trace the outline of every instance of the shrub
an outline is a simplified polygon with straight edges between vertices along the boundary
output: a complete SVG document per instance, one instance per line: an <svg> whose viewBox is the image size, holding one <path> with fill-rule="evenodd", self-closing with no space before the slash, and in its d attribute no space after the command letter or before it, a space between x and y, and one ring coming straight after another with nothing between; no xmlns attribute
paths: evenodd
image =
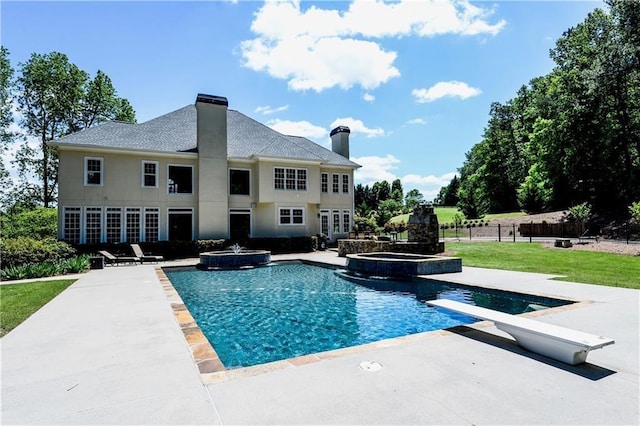
<svg viewBox="0 0 640 426"><path fill-rule="evenodd" d="M65 260L64 263L64 269L65 273L80 273L84 272L88 270L90 266L89 255L82 255L80 256Z"/></svg>
<svg viewBox="0 0 640 426"><path fill-rule="evenodd" d="M36 239L57 238L57 208L34 207L15 205L5 214L3 214L1 218L3 238L12 238L27 237Z"/></svg>
<svg viewBox="0 0 640 426"><path fill-rule="evenodd" d="M0 240L0 257L2 260L2 269L20 265L34 264L46 262L55 262L72 257L76 252L69 244L50 238L39 240L27 237L21 237L17 238L9 238Z"/></svg>
<svg viewBox="0 0 640 426"><path fill-rule="evenodd" d="M639 201L632 203L628 208L628 209L632 219L633 220L637 223L640 224L640 201Z"/></svg>

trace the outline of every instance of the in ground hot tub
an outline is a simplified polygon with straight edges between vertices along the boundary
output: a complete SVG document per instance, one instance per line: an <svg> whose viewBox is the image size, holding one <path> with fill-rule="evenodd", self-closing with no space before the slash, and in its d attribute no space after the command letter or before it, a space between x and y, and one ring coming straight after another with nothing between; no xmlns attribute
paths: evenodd
<svg viewBox="0 0 640 426"><path fill-rule="evenodd" d="M269 264L271 260L271 252L264 250L244 250L240 251L227 250L223 251L216 251L200 253L200 262L198 267L202 269L212 270L223 269L233 269L260 266Z"/></svg>
<svg viewBox="0 0 640 426"><path fill-rule="evenodd" d="M348 273L352 273L359 274L371 277L409 277L419 275L425 275L460 272L462 271L462 262L461 258L439 256L385 252L351 254L347 255L346 269Z"/></svg>

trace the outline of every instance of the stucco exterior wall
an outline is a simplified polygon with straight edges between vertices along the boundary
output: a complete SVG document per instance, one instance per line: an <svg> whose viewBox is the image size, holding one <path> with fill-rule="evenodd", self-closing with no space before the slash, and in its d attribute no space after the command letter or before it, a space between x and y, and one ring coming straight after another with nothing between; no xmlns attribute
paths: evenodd
<svg viewBox="0 0 640 426"><path fill-rule="evenodd" d="M146 155L122 153L98 153L69 150L59 150L59 192L58 203L59 207L58 222L59 237L62 238L63 226L63 207L70 207L141 207L155 207L160 209L159 239L167 239L167 209L172 208L194 208L194 221L197 225L197 210L196 205L198 186L196 154L175 158L150 154ZM168 165L184 165L193 167L193 194L168 194ZM85 161L86 157L102 159L103 168L102 186L85 186ZM142 186L143 181L142 164L143 160L158 163L157 188L146 188Z"/></svg>

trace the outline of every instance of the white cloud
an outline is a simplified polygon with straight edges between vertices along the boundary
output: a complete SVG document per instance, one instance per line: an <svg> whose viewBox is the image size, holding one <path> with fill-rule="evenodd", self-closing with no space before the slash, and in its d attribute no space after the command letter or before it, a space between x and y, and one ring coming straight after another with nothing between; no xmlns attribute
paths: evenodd
<svg viewBox="0 0 640 426"><path fill-rule="evenodd" d="M373 102L375 100L375 96L369 93L366 93L363 95L363 99L367 102Z"/></svg>
<svg viewBox="0 0 640 426"><path fill-rule="evenodd" d="M288 109L290 105L279 106L281 107L271 108L273 107L266 105L268 106L260 106L255 109L256 114L257 113L261 113L265 115L269 115L275 113L284 111Z"/></svg>
<svg viewBox="0 0 640 426"><path fill-rule="evenodd" d="M414 188L419 190L427 201L432 201L438 194L442 187L449 184L451 180L456 174L455 172L450 172L440 176L428 175L423 176L415 174L408 174L401 178L401 179L405 193Z"/></svg>
<svg viewBox="0 0 640 426"><path fill-rule="evenodd" d="M480 89L471 87L464 82L452 81L446 82L439 82L428 89L415 89L411 92L417 103L423 103L431 102L445 97L457 97L463 100L478 95L482 93Z"/></svg>
<svg viewBox="0 0 640 426"><path fill-rule="evenodd" d="M505 26L504 19L492 24L487 20L494 11L474 6L465 0L423 1L402 0L398 2L388 3L382 1L356 0L350 4L348 10L324 9L312 5L303 10L299 0L279 1L268 1L255 13L251 28L256 37L242 42L240 46L245 66L256 71L263 71L275 78L287 80L290 88L297 91L312 90L319 92L336 86L346 90L357 84L365 89L373 89L400 75L400 71L393 65L397 56L396 52L386 50L381 42L370 40L408 36L428 37L444 34L476 35L483 34L495 35Z"/></svg>
<svg viewBox="0 0 640 426"><path fill-rule="evenodd" d="M287 135L300 136L313 139L317 139L325 137L328 137L329 132L324 128L313 124L307 121L294 121L275 119L267 122L266 125L275 130L283 134Z"/></svg>
<svg viewBox="0 0 640 426"><path fill-rule="evenodd" d="M347 117L345 118L338 118L331 123L331 127L332 129L340 125L349 127L351 134L361 133L365 135L370 138L375 137L386 135L382 128L370 128L366 127L362 121L351 117Z"/></svg>
<svg viewBox="0 0 640 426"><path fill-rule="evenodd" d="M355 171L355 181L364 185L370 185L376 182L384 180L388 181L390 183L397 178L391 171L396 168L396 164L400 163L399 159L388 153L385 157L370 156L360 157L353 157L350 159L363 167Z"/></svg>
<svg viewBox="0 0 640 426"><path fill-rule="evenodd" d="M432 201L438 194L442 187L449 184L451 180L456 174L455 172L446 173L440 176L430 175L407 174L403 177L396 176L393 172L401 161L391 154L387 154L385 157L370 156L350 158L355 162L363 166L355 172L355 182L371 186L373 183L385 180L390 183L400 177L405 193L413 189L418 189L427 201Z"/></svg>
<svg viewBox="0 0 640 426"><path fill-rule="evenodd" d="M424 119L420 118L413 118L415 119L406 120L408 121L404 124L411 125L425 125L426 123L426 121Z"/></svg>

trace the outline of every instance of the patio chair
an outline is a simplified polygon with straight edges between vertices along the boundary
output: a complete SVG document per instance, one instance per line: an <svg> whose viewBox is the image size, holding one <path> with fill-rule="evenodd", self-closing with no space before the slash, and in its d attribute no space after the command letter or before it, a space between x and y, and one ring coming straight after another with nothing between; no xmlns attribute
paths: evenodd
<svg viewBox="0 0 640 426"><path fill-rule="evenodd" d="M160 261L164 261L164 257L159 255L145 255L142 250L140 246L137 244L130 244L131 247L136 257L139 258L142 263L146 262L144 261L150 262L154 262L156 263Z"/></svg>
<svg viewBox="0 0 640 426"><path fill-rule="evenodd" d="M98 251L101 255L105 257L107 264L114 265L118 265L124 263L136 263L141 261L138 257L128 256L116 256L112 254L105 250Z"/></svg>

